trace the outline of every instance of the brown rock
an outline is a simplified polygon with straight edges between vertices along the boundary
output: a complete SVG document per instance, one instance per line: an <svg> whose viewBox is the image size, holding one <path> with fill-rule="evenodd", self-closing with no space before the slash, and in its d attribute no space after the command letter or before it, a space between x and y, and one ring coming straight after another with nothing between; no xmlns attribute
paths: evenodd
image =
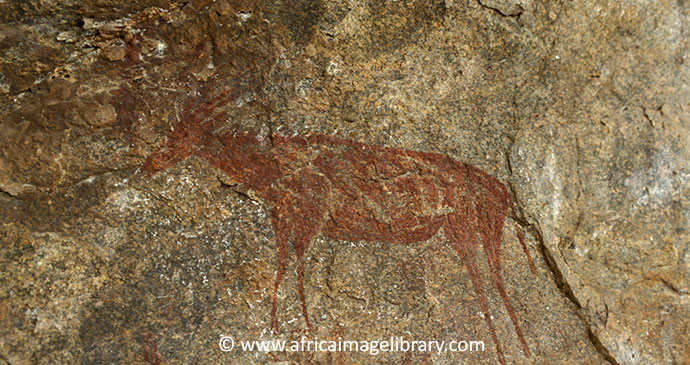
<svg viewBox="0 0 690 365"><path fill-rule="evenodd" d="M682 1L640 2L605 1L549 2L515 0L346 2L342 1L71 1L34 3L13 1L0 3L0 268L0 357L10 363L398 363L499 363L498 342L506 364L559 363L676 364L689 359L690 291L690 89L688 4ZM218 347L221 334L239 340L382 340L404 335L409 340L484 340L484 352L394 351L222 352ZM395 231L435 226L423 214L451 214L449 202L460 202L459 224L413 244L396 238ZM329 224L307 244L297 242L322 218ZM515 203L516 212L497 220L505 195ZM483 172L457 172L443 162L458 161ZM530 270L517 232L521 232L538 274ZM424 152L437 157L434 165L420 163ZM298 147L269 155L287 141ZM283 282L276 291L277 269L285 267ZM467 235L461 245L452 245L453 233ZM278 333L271 333L273 302L275 307ZM505 292L495 282L499 271ZM332 150L318 147L330 139Z"/></svg>
<svg viewBox="0 0 690 365"><path fill-rule="evenodd" d="M110 105L104 105L92 102L82 104L79 110L81 117L90 125L96 127L104 127L113 124L117 119L117 113L114 107Z"/></svg>
<svg viewBox="0 0 690 365"><path fill-rule="evenodd" d="M124 59L127 53L127 46L123 41L119 40L118 41L105 48L102 53L105 58L111 61L119 61Z"/></svg>
<svg viewBox="0 0 690 365"><path fill-rule="evenodd" d="M50 82L49 91L51 97L63 101L68 100L72 96L74 89L74 85L73 83L61 78L58 78Z"/></svg>

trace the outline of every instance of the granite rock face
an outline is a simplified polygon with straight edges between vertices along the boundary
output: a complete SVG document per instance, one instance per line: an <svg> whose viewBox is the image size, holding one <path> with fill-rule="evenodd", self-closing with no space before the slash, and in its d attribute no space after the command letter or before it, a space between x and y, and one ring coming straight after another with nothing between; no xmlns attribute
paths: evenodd
<svg viewBox="0 0 690 365"><path fill-rule="evenodd" d="M216 1L9 1L0 4L0 360L10 364L51 363L498 363L500 356L491 335L495 333L506 363L558 363L681 364L690 359L690 4L684 1L535 2L526 0L342 2ZM470 232L477 242L476 257L460 257L453 249L445 227L430 238L411 244L381 240L342 240L319 234L304 253L304 297L312 328L306 324L298 288L296 245L288 249L285 277L275 300L279 331L270 331L279 253L273 208L249 186L233 179L231 168L208 156L228 148L226 139L212 137L250 135L268 146L280 140L320 135L372 146L433 153L472 165L503 182L517 209L506 218L501 240L501 274L529 352L525 351L496 283L478 231ZM484 341L484 352L390 351L373 355L371 351L220 351L222 335L239 340L389 340ZM470 274L475 258L495 331L490 329ZM304 156L284 155L279 160L291 169L311 168ZM518 240L521 233L538 272L534 276ZM492 201L483 195L474 198L452 197L479 206ZM468 211L466 222L485 219ZM373 202L368 213L379 218ZM293 242L303 227L294 227ZM253 171L259 179L269 172Z"/></svg>

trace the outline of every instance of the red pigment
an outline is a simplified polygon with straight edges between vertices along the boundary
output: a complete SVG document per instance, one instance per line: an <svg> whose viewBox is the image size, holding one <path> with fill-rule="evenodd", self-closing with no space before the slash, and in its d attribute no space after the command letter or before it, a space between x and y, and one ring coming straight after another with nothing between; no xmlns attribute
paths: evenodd
<svg viewBox="0 0 690 365"><path fill-rule="evenodd" d="M226 119L225 113L215 111L237 97L235 89L230 89L207 101L187 104L180 121L168 134L166 145L151 154L141 169L150 176L192 155L200 157L224 172L232 180L243 184L263 200L269 209L277 243L277 274L274 285L271 323L273 330L278 331L277 306L277 292L285 276L290 242L293 246L297 262L297 281L303 316L308 327L312 329L306 305L304 286L304 256L309 246L318 235L338 240L388 242L398 244L410 244L430 239L442 226L445 237L465 264L501 363L505 360L492 320L483 283L478 271L477 248L482 247L490 270L491 280L498 291L514 326L524 354L530 354L514 309L506 292L501 272L500 254L502 234L507 213L514 214L512 201L505 185L482 170L440 154L374 146L322 135L263 138L254 133L217 132ZM519 240L531 270L536 275L535 267L516 223Z"/></svg>

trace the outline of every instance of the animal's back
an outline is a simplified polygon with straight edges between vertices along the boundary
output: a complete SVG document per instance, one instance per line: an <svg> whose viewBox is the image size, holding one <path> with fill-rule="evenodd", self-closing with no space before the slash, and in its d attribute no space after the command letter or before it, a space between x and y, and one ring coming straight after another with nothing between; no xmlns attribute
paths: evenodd
<svg viewBox="0 0 690 365"><path fill-rule="evenodd" d="M490 185L501 182L479 170L440 154L374 146L325 136L316 135L283 140L304 155L310 155L311 165L328 178L331 188L332 197L329 209L329 218L323 230L324 235L339 239L394 242L402 244L416 242L431 238L445 221L445 216L453 212L467 201L466 196L476 189L473 182L480 180Z"/></svg>

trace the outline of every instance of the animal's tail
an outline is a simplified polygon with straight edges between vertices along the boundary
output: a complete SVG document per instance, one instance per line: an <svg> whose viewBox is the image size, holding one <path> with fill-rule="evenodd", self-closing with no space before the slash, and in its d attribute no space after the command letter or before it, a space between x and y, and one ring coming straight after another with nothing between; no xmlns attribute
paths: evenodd
<svg viewBox="0 0 690 365"><path fill-rule="evenodd" d="M527 247L525 243L524 238L517 220L517 216L514 208L514 204L509 195L508 197L508 202L511 210L512 216L514 223L515 230L521 246L525 254L530 268L534 276L537 276L537 271Z"/></svg>

